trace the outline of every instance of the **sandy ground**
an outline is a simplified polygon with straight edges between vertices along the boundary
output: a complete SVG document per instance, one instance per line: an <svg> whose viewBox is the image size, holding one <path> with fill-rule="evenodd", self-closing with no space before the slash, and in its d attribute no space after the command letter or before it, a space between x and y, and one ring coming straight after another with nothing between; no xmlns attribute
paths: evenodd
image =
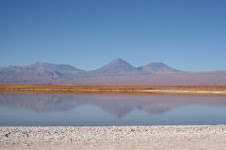
<svg viewBox="0 0 226 150"><path fill-rule="evenodd" d="M226 86L145 86L131 85L126 86L120 85L121 86L113 85L25 85L27 84L21 85L15 85L7 84L9 85L0 84L0 93L54 93L62 93L60 94L67 93L72 93L83 94L81 93L88 94L90 93L99 94L150 94L148 95L155 94L182 95L186 95L213 96L226 96Z"/></svg>
<svg viewBox="0 0 226 150"><path fill-rule="evenodd" d="M62 149L69 150L73 149L80 150L91 150L96 149L105 150L136 149L140 150L149 149L147 150L165 149L182 150L180 149L191 150L222 150L226 149L226 125L208 125L204 126L125 126L87 127L72 127L68 126L64 127L0 127L0 150L28 150L39 149L58 150Z"/></svg>

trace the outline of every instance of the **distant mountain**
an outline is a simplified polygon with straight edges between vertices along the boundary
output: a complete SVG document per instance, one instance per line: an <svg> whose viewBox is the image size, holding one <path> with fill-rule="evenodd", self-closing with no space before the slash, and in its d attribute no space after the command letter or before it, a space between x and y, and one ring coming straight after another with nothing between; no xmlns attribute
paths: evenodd
<svg viewBox="0 0 226 150"><path fill-rule="evenodd" d="M137 68L140 70L154 73L165 72L163 73L168 72L174 72L179 71L168 66L163 63L159 63L155 62L157 63L151 63L147 65L139 67Z"/></svg>
<svg viewBox="0 0 226 150"><path fill-rule="evenodd" d="M106 75L113 76L121 74L136 72L139 71L136 68L127 62L120 58L118 58L114 60L108 64L101 68L93 71L93 73L97 74Z"/></svg>
<svg viewBox="0 0 226 150"><path fill-rule="evenodd" d="M42 68L46 70L53 71L53 70L56 71L60 72L69 71L83 71L72 66L64 64L56 64L46 63L38 62L32 65L26 67L29 68Z"/></svg>
<svg viewBox="0 0 226 150"><path fill-rule="evenodd" d="M91 71L87 71L81 70L69 65L55 64L38 62L34 64L25 66L12 66L4 67L0 68L0 84L70 84L109 85L217 85L226 86L226 71L219 71L197 72L190 72L180 71L176 69L170 67L162 63L152 63L137 68L125 61L120 58L118 58L101 68L96 70Z"/></svg>
<svg viewBox="0 0 226 150"><path fill-rule="evenodd" d="M35 73L39 74L39 73L47 71L50 72L59 72L63 73L67 71L83 71L78 69L77 69L72 66L68 65L64 65L60 64L60 65L48 63L44 63L38 62L36 63L31 65L25 66L12 66L1 68L0 69L1 69L1 73L5 71L7 74L7 72L10 73L15 73L13 72L22 73Z"/></svg>
<svg viewBox="0 0 226 150"><path fill-rule="evenodd" d="M68 65L64 65L60 64L60 65L48 63L44 63L38 62L36 63L31 65L23 66L14 66L4 67L0 69L0 84L1 82L6 83L13 83L11 84L18 83L34 83L39 82L44 83L49 81L50 80L56 80L65 74L70 74L76 72L81 72L82 70L77 69L72 66Z"/></svg>

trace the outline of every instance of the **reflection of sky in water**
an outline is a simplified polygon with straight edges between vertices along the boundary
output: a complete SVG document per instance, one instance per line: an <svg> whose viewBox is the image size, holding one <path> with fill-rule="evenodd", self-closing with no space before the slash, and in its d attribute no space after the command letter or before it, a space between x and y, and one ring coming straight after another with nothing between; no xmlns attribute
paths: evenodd
<svg viewBox="0 0 226 150"><path fill-rule="evenodd" d="M113 95L64 95L38 94L34 95L30 94L26 95L22 94L0 94L0 125L76 125L165 125L202 124L226 124L226 97L214 97L182 96L142 96L120 95L117 96Z"/></svg>

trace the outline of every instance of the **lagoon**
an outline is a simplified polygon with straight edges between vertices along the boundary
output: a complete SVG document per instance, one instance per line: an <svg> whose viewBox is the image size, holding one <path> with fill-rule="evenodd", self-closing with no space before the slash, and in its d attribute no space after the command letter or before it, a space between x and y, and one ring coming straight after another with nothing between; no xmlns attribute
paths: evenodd
<svg viewBox="0 0 226 150"><path fill-rule="evenodd" d="M115 94L22 94L2 93L0 96L0 126L104 126L121 125L125 126L128 125L205 125L226 124L226 97L222 96L193 96L159 95L137 95Z"/></svg>

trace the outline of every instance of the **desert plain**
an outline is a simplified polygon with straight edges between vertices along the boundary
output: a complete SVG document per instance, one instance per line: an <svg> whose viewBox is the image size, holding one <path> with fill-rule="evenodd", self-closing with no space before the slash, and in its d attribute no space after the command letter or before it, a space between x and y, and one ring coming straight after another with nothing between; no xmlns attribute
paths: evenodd
<svg viewBox="0 0 226 150"><path fill-rule="evenodd" d="M67 93L83 93L90 94L88 93L109 94L164 94L185 95L216 95L220 96L221 95L225 96L226 94L226 86L146 86L132 85L134 86L126 85L34 85L12 84L0 84L0 92L3 93L58 93L62 94Z"/></svg>

